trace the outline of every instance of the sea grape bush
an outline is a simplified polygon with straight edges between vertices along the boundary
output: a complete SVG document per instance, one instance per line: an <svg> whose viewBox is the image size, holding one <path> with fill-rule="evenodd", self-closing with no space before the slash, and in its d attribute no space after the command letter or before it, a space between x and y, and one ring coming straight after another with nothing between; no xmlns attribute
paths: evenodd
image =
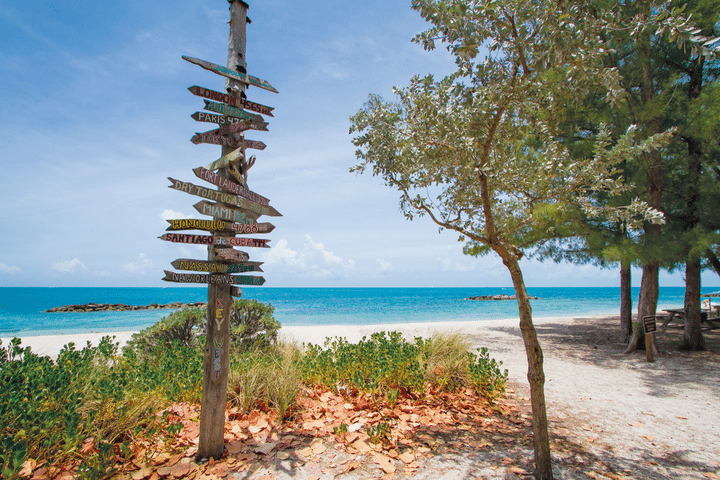
<svg viewBox="0 0 720 480"><path fill-rule="evenodd" d="M14 339L6 346L0 344L0 430L0 478L15 478L27 459L45 462L47 466L58 466L81 457L83 462L78 466L77 478L101 478L111 473L113 445L123 445L129 432L135 431L153 435L159 427L155 413L168 401L199 400L201 388L202 358L197 351L176 342L167 347L159 347L147 356L139 356L130 350L123 356L118 355L118 344L105 336L96 347L88 346L78 351L72 342L62 349L56 361L33 353L29 347L23 349L19 339ZM83 456L77 453L89 445Z"/></svg>

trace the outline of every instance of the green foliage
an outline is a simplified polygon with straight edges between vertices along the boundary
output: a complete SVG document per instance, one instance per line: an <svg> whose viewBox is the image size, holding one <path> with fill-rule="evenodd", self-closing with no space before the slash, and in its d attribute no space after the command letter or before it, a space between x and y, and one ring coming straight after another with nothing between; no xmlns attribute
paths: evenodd
<svg viewBox="0 0 720 480"><path fill-rule="evenodd" d="M207 326L207 307L198 307L181 309L171 313L152 326L133 335L124 350L135 350L140 354L146 354L158 347L168 348L173 342L177 342L186 347L202 348L204 344L204 337ZM280 323L273 318L274 306L261 303L255 300L235 299L231 308L229 321L231 346L235 351L242 351L254 348L263 348L275 344L280 327Z"/></svg>
<svg viewBox="0 0 720 480"><path fill-rule="evenodd" d="M167 348L175 342L187 347L195 347L199 346L198 337L200 333L200 327L206 323L206 308L202 307L177 309L153 325L133 335L126 345L125 350L135 350L142 353L148 353L159 347Z"/></svg>
<svg viewBox="0 0 720 480"><path fill-rule="evenodd" d="M269 304L264 304L255 300L235 299L230 316L231 340L231 346L236 349L243 350L251 348L262 348L274 345L277 341L277 334L282 325L273 317L274 307Z"/></svg>
<svg viewBox="0 0 720 480"><path fill-rule="evenodd" d="M460 388L471 386L480 394L491 400L503 393L508 371L500 372L499 363L489 357L487 349L481 349L479 357L468 352L468 343L458 335L435 334L429 339L416 338L414 343L407 342L399 332L379 332L371 335L370 340L365 337L355 345L342 338L326 339L325 348L312 344L305 345L305 354L302 359L304 382L309 385L321 384L329 388L351 391L356 389L376 394L384 394L388 405L392 407L397 400L400 392L418 393L429 387L439 391L454 391Z"/></svg>
<svg viewBox="0 0 720 480"><path fill-rule="evenodd" d="M78 478L99 478L109 474L113 460L113 445L124 440L130 431L143 431L151 435L159 429L154 413L170 400L199 400L203 359L196 350L175 342L168 347L160 345L149 354L140 356L133 350L126 351L126 356L118 356L118 344L105 336L97 347L87 346L78 352L72 342L62 349L56 361L34 354L30 348L21 348L19 339L14 339L6 348L0 344L0 417L0 472L5 479L14 477L28 458L46 461L46 465L61 464L78 458L78 450L91 438L96 448L85 456L78 471Z"/></svg>
<svg viewBox="0 0 720 480"><path fill-rule="evenodd" d="M503 363L489 357L488 349L484 347L478 350L478 355L468 352L470 371L470 379L473 386L477 392L492 401L502 395L505 391L505 387L508 377L508 371L499 369Z"/></svg>

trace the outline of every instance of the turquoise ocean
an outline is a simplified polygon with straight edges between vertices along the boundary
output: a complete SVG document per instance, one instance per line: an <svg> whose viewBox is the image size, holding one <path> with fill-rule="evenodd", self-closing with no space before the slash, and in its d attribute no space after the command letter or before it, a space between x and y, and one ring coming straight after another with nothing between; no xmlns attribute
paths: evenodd
<svg viewBox="0 0 720 480"><path fill-rule="evenodd" d="M354 325L483 320L517 318L517 303L513 301L470 301L465 299L471 296L515 293L512 288L301 288L243 287L243 297L274 305L276 319L284 326L336 325ZM64 305L90 303L123 303L133 305L163 304L180 301L185 302L207 301L207 287L125 288L46 288L0 287L0 337L102 332L136 331L150 326L168 314L171 310L146 310L126 312L68 313L45 313L48 308ZM528 288L529 294L540 298L531 302L534 317L605 315L617 315L619 311L619 288L580 288ZM660 287L659 308L682 307L684 287ZM702 293L716 292L718 287L706 287ZM639 289L633 288L633 297L636 301Z"/></svg>

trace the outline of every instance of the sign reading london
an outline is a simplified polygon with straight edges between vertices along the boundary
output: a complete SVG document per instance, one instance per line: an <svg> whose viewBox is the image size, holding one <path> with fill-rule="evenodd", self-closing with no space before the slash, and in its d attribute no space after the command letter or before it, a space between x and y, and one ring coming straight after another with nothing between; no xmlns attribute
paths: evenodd
<svg viewBox="0 0 720 480"><path fill-rule="evenodd" d="M188 88L190 92L197 96L211 100L224 103L239 108L244 108L268 116L273 116L272 111L275 108L249 101L246 99L200 87L195 85Z"/></svg>

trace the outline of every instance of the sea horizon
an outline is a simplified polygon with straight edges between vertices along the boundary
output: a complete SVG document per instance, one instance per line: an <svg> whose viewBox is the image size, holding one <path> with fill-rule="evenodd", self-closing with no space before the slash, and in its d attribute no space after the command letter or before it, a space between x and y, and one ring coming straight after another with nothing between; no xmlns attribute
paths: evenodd
<svg viewBox="0 0 720 480"><path fill-rule="evenodd" d="M273 304L275 318L284 326L394 324L509 319L518 317L517 304L514 300L494 301L473 301L466 298L483 295L514 294L513 287L243 287L243 298ZM130 305L207 302L207 287L158 287L0 287L0 337L27 336L104 332L137 331L150 326L173 311L166 309L77 313L49 313L44 311L57 306L91 303L124 303ZM619 287L527 287L528 294L539 298L531 301L534 318L604 315L619 315ZM658 309L682 307L685 288L679 287L660 287ZM707 286L702 288L702 293L714 293L719 287ZM640 287L632 287L635 310Z"/></svg>

